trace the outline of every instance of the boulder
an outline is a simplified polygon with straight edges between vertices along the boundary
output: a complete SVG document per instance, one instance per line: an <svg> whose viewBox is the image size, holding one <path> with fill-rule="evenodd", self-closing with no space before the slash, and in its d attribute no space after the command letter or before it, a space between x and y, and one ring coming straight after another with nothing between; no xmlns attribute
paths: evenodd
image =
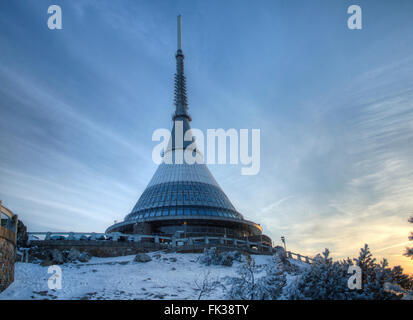
<svg viewBox="0 0 413 320"><path fill-rule="evenodd" d="M81 262L87 262L91 259L90 255L86 252L82 252L78 257L78 260Z"/></svg>
<svg viewBox="0 0 413 320"><path fill-rule="evenodd" d="M77 260L78 260L78 259L81 254L79 250L74 248L71 248L67 255L67 261L70 262Z"/></svg>
<svg viewBox="0 0 413 320"><path fill-rule="evenodd" d="M59 250L55 249L51 251L51 260L53 263L54 264L62 264L64 263L64 259L63 255Z"/></svg>
<svg viewBox="0 0 413 320"><path fill-rule="evenodd" d="M36 259L41 260L41 261L50 259L50 252L43 248L33 247L29 249L29 262L35 261Z"/></svg>
<svg viewBox="0 0 413 320"><path fill-rule="evenodd" d="M234 259L232 255L225 253L224 252L221 256L220 263L220 265L226 266L230 266L229 267L233 265L233 261Z"/></svg>
<svg viewBox="0 0 413 320"><path fill-rule="evenodd" d="M150 256L145 253L139 253L135 256L134 261L137 262L148 262L152 260Z"/></svg>
<svg viewBox="0 0 413 320"><path fill-rule="evenodd" d="M204 250L203 255L199 258L200 262L208 266L211 265L219 265L221 262L222 257L220 253L215 246L210 248L204 248Z"/></svg>

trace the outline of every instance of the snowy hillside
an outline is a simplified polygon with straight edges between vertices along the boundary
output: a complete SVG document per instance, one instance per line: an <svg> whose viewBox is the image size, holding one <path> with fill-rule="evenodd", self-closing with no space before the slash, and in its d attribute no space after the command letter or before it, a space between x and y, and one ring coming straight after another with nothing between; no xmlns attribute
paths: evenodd
<svg viewBox="0 0 413 320"><path fill-rule="evenodd" d="M413 278L403 274L403 269L397 266L390 269L386 259L377 264L366 244L357 258L336 262L331 259L327 248L321 255L317 255L310 264L288 258L280 251L271 256L256 255L250 256L243 255L239 252L221 252L215 248L206 249L203 254L187 254L156 252L109 258L88 257L72 249L68 253L53 250L47 255L42 255L45 259L31 258L35 263L15 263L15 282L0 294L0 300L19 299L85 299L90 300L113 299L149 299L153 300L170 299L204 299L269 300L285 299L298 300L366 300L413 299ZM355 265L359 267L363 275L363 281L357 290L349 285L349 268ZM56 281L49 281L54 272L48 268L54 268L61 272L61 288L53 290L48 287Z"/></svg>
<svg viewBox="0 0 413 320"><path fill-rule="evenodd" d="M153 260L145 263L133 262L135 255L111 258L99 258L93 257L88 263L68 263L60 266L62 270L62 289L53 291L48 288L48 279L52 276L48 272L48 267L43 267L38 264L26 263L16 263L15 270L15 282L0 295L0 299L198 299L200 287L206 278L211 281L218 281L225 286L229 278L238 276L237 271L242 262L236 262L230 267L213 265L207 266L197 261L201 254L192 254L162 253L156 252L149 254ZM225 287L219 286L210 293L204 295L202 299L225 299ZM257 266L267 264L272 256L253 256Z"/></svg>

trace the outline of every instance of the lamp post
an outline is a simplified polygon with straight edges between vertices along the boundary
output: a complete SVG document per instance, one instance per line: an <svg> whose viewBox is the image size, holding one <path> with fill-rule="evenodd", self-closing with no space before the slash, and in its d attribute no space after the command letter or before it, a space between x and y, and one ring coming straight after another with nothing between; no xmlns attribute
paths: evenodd
<svg viewBox="0 0 413 320"><path fill-rule="evenodd" d="M283 236L281 236L281 241L283 242L284 246L285 252L287 252L286 248L285 237Z"/></svg>
<svg viewBox="0 0 413 320"><path fill-rule="evenodd" d="M185 235L185 239L187 236L187 223L188 222L184 221L184 227Z"/></svg>

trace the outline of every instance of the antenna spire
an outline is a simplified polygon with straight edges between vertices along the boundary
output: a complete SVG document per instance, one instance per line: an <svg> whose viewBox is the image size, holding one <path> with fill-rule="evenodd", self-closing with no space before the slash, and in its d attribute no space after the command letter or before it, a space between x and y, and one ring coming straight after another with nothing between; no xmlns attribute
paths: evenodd
<svg viewBox="0 0 413 320"><path fill-rule="evenodd" d="M177 48L178 50L182 50L182 19L181 15L178 15L177 20Z"/></svg>
<svg viewBox="0 0 413 320"><path fill-rule="evenodd" d="M175 104L176 108L175 112L173 116L173 121L178 118L185 118L191 121L191 118L187 112L187 106L186 85L186 81L184 73L184 57L182 49L182 20L181 15L178 15L177 20L177 51L175 57L176 57L177 69L175 76Z"/></svg>

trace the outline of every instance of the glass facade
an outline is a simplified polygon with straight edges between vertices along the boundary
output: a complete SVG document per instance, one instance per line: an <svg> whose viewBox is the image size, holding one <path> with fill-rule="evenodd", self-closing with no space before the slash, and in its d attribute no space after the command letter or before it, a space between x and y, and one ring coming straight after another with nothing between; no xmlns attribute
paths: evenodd
<svg viewBox="0 0 413 320"><path fill-rule="evenodd" d="M133 220L140 220L155 217L182 216L214 216L238 219L242 219L242 216L237 212L221 189L215 185L192 181L184 181L182 182L169 182L154 185L146 189L131 212L125 219L126 221Z"/></svg>
<svg viewBox="0 0 413 320"><path fill-rule="evenodd" d="M193 216L191 217L200 216L223 217L236 219L240 219L239 214L230 210L226 210L221 208L215 208L193 207L159 207L161 208L148 209L132 213L127 216L126 221L130 221L134 220L136 221L149 219L155 217L163 217L174 216L172 217L181 216Z"/></svg>
<svg viewBox="0 0 413 320"><path fill-rule="evenodd" d="M142 195L133 209L132 212L136 212L141 210L165 206L188 205L200 205L214 207L219 207L235 211L235 209L221 189L213 185L204 183L186 181L184 182L171 182L159 184L147 188Z"/></svg>
<svg viewBox="0 0 413 320"><path fill-rule="evenodd" d="M214 178L205 164L200 164L196 163L192 164L188 164L184 163L180 164L169 164L163 163L159 165L159 166L153 177L148 185L148 189L149 188L155 185L172 182L196 182L208 184L219 187L218 183L216 182Z"/></svg>

